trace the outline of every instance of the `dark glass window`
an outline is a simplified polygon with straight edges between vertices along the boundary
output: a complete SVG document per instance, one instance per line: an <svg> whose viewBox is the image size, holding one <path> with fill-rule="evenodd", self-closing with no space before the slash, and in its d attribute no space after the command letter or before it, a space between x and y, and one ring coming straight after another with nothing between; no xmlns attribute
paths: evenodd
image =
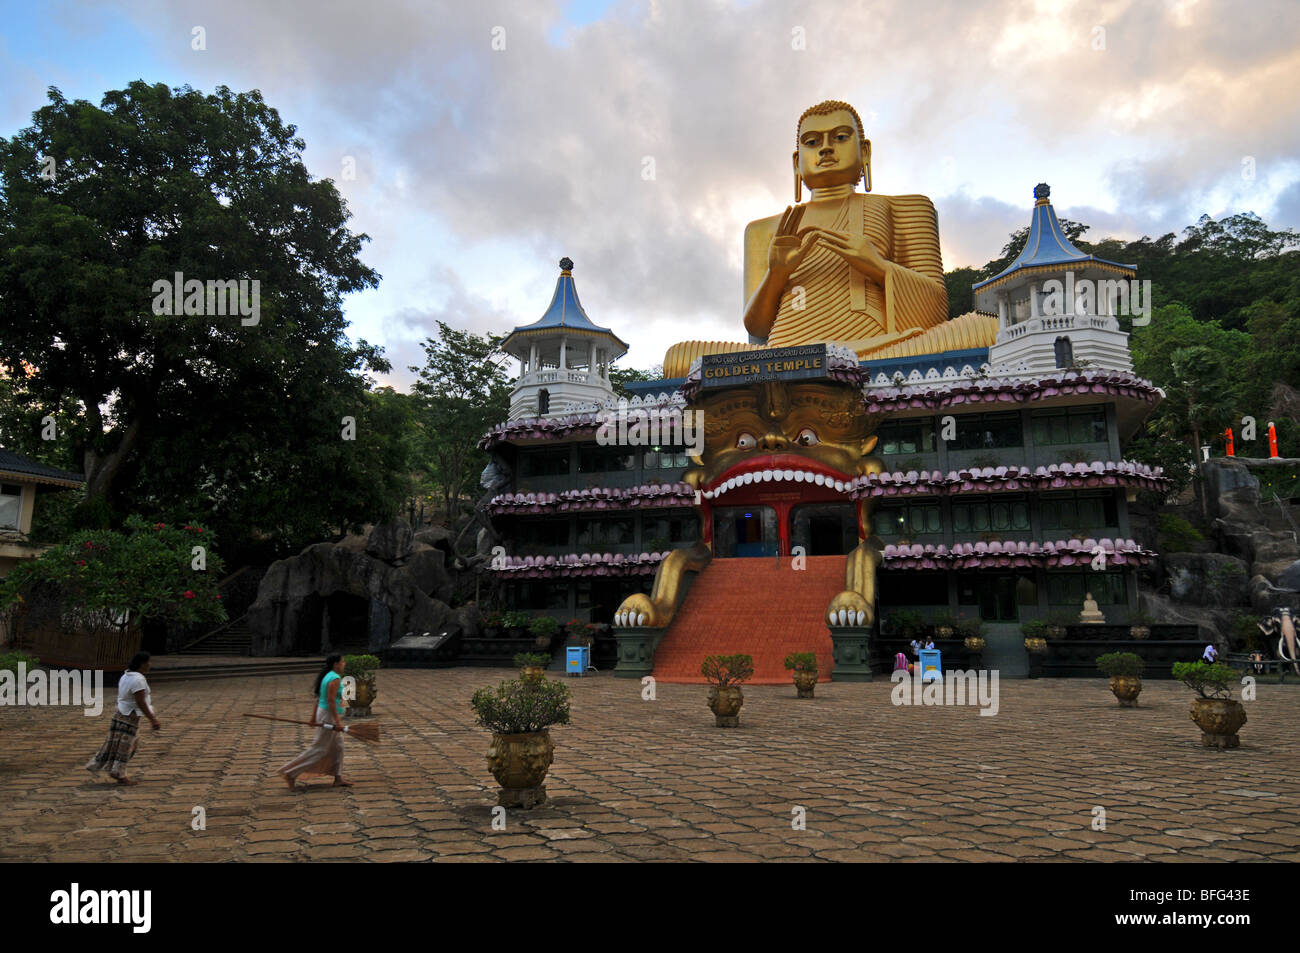
<svg viewBox="0 0 1300 953"><path fill-rule="evenodd" d="M1033 415L1033 437L1035 445L1046 446L1106 442L1108 438L1104 407L1086 407L1066 409Z"/></svg>
<svg viewBox="0 0 1300 953"><path fill-rule="evenodd" d="M579 451L579 472L584 474L591 473L628 471L635 469L637 456L620 447L604 447L597 445L582 447Z"/></svg>
<svg viewBox="0 0 1300 953"><path fill-rule="evenodd" d="M1013 532L1030 530L1031 526L1027 501L1022 497L998 497L986 500L957 501L952 504L953 529L955 533Z"/></svg>
<svg viewBox="0 0 1300 953"><path fill-rule="evenodd" d="M886 455L928 453L935 450L934 430L932 420L928 419L919 420L897 421L884 424L878 430L878 444L876 452Z"/></svg>
<svg viewBox="0 0 1300 953"><path fill-rule="evenodd" d="M1038 499L1043 529L1083 532L1118 526L1118 505L1114 492L1102 490L1042 494Z"/></svg>
<svg viewBox="0 0 1300 953"><path fill-rule="evenodd" d="M570 452L568 447L554 449L534 450L521 450L519 458L519 472L521 477L531 477L561 475L568 475L570 471Z"/></svg>
<svg viewBox="0 0 1300 953"><path fill-rule="evenodd" d="M941 508L937 502L925 503L911 502L913 503L895 503L882 506L873 515L873 524L876 535L886 539L901 537L909 537L922 534L936 534L942 532L942 521Z"/></svg>
<svg viewBox="0 0 1300 953"><path fill-rule="evenodd" d="M1086 594L1090 592L1099 605L1118 605L1127 603L1126 581L1123 572L1110 571L1054 572L1048 571L1047 576L1048 603L1052 605L1082 607Z"/></svg>
<svg viewBox="0 0 1300 953"><path fill-rule="evenodd" d="M1019 413L1012 412L997 414L983 414L960 416L956 418L956 439L952 449L961 450L971 450L1019 447L1023 445L1023 441Z"/></svg>

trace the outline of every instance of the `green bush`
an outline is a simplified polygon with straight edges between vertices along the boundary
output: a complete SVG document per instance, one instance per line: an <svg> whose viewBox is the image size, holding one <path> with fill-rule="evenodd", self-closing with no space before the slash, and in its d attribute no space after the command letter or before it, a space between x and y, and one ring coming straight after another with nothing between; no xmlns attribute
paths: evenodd
<svg viewBox="0 0 1300 953"><path fill-rule="evenodd" d="M701 673L710 684L720 688L740 684L754 675L752 655L744 654L712 655L705 658L701 665Z"/></svg>
<svg viewBox="0 0 1300 953"><path fill-rule="evenodd" d="M1252 651L1266 648L1263 635L1259 628L1259 623L1263 620L1260 616L1248 614L1241 614L1233 621L1232 638L1235 644L1244 645L1247 650Z"/></svg>
<svg viewBox="0 0 1300 953"><path fill-rule="evenodd" d="M226 615L217 586L224 570L211 533L199 525L150 524L135 515L127 519L124 531L92 530L77 533L66 543L49 549L38 558L19 564L0 584L0 613L38 591L52 593L59 601L69 631L106 632L120 629L122 618L171 622L184 626L226 621ZM205 570L194 569L195 546L202 546Z"/></svg>
<svg viewBox="0 0 1300 953"><path fill-rule="evenodd" d="M544 653L517 653L513 658L513 662L515 666L520 668L527 667L540 667L544 668L551 663L552 655Z"/></svg>
<svg viewBox="0 0 1300 953"><path fill-rule="evenodd" d="M983 623L977 618L969 618L959 613L955 627L957 635L962 638L975 637L979 637L983 635L984 629Z"/></svg>
<svg viewBox="0 0 1300 953"><path fill-rule="evenodd" d="M1046 630L1048 623L1042 619L1032 619L1021 624L1021 631L1023 636L1027 638L1046 638Z"/></svg>
<svg viewBox="0 0 1300 953"><path fill-rule="evenodd" d="M1096 660L1097 667L1105 676L1140 676L1144 668L1144 660L1135 653L1127 652L1113 652L1101 655Z"/></svg>
<svg viewBox="0 0 1300 953"><path fill-rule="evenodd" d="M25 663L26 670L30 672L40 664L39 659L21 652L15 651L0 655L0 671L10 671L16 674L20 663Z"/></svg>
<svg viewBox="0 0 1300 953"><path fill-rule="evenodd" d="M545 680L535 683L525 683L519 680L501 683L495 691L487 688L478 689L470 701L478 724L497 734L518 734L542 731L552 725L566 725L570 723L569 689L562 681Z"/></svg>
<svg viewBox="0 0 1300 953"><path fill-rule="evenodd" d="M1193 550L1197 544L1204 542L1204 536L1188 521L1171 513L1163 513L1158 516L1157 524L1158 532L1158 546L1161 552L1185 552Z"/></svg>
<svg viewBox="0 0 1300 953"><path fill-rule="evenodd" d="M524 629L528 628L531 618L527 612L521 611L509 611L504 613L502 618L504 626L509 629Z"/></svg>
<svg viewBox="0 0 1300 953"><path fill-rule="evenodd" d="M1230 696L1231 687L1239 678L1238 673L1228 665L1219 662L1208 663L1203 660L1191 663L1175 663L1172 670L1173 677L1181 681L1204 698L1226 698Z"/></svg>
<svg viewBox="0 0 1300 953"><path fill-rule="evenodd" d="M784 667L788 670L806 671L816 673L818 669L817 657L815 652L795 652L787 655L784 661Z"/></svg>
<svg viewBox="0 0 1300 953"><path fill-rule="evenodd" d="M351 675L357 679L362 679L372 675L381 665L381 661L377 656L366 654L344 655L345 670L345 675Z"/></svg>
<svg viewBox="0 0 1300 953"><path fill-rule="evenodd" d="M916 637L921 631L925 624L925 619L919 612L905 609L890 610L888 620L894 633L900 637L911 639Z"/></svg>
<svg viewBox="0 0 1300 953"><path fill-rule="evenodd" d="M490 610L482 614L482 624L484 628L493 628L500 629L503 625L503 614L497 610Z"/></svg>
<svg viewBox="0 0 1300 953"><path fill-rule="evenodd" d="M560 628L560 624L553 618L549 616L541 615L532 618L528 625L529 632L536 637L554 637Z"/></svg>

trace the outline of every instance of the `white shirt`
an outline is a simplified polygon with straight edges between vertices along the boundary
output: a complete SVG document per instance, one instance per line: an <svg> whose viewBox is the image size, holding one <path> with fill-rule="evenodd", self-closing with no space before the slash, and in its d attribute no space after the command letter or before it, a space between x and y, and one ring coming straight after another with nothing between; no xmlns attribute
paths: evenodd
<svg viewBox="0 0 1300 953"><path fill-rule="evenodd" d="M143 674L135 671L127 671L120 677L118 686L117 711L124 716L135 714L144 714L134 696L135 692L143 690L145 694L145 701L151 708L151 697L146 679Z"/></svg>

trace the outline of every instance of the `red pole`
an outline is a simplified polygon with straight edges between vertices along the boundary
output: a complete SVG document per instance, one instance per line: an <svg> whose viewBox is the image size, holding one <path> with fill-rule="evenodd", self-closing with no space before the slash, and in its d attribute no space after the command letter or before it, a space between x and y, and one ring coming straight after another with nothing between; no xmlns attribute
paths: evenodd
<svg viewBox="0 0 1300 953"><path fill-rule="evenodd" d="M1274 422L1270 421L1268 426L1268 430L1270 457L1276 459L1279 455L1278 450L1276 430Z"/></svg>
<svg viewBox="0 0 1300 953"><path fill-rule="evenodd" d="M1226 456L1231 457L1235 456L1234 451L1233 431L1231 427L1226 429Z"/></svg>

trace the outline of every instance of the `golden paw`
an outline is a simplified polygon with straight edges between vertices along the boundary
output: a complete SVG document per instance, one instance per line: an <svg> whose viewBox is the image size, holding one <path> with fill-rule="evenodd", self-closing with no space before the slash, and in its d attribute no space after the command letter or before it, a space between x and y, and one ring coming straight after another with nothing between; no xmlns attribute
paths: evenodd
<svg viewBox="0 0 1300 953"><path fill-rule="evenodd" d="M613 624L616 627L658 627L662 625L658 618L658 614L653 603L647 595L640 593L627 597L615 612Z"/></svg>
<svg viewBox="0 0 1300 953"><path fill-rule="evenodd" d="M874 624L874 609L859 592L846 590L833 598L828 608L827 619L831 627L868 627Z"/></svg>

